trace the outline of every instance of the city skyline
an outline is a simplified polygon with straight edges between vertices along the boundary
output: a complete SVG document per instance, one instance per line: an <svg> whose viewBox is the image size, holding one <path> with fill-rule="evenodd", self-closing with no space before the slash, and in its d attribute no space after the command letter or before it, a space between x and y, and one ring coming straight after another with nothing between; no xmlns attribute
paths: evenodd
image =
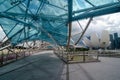
<svg viewBox="0 0 120 80"><path fill-rule="evenodd" d="M118 33L112 33L114 34L110 34L110 40L111 42L110 49L120 49L120 36L119 38Z"/></svg>

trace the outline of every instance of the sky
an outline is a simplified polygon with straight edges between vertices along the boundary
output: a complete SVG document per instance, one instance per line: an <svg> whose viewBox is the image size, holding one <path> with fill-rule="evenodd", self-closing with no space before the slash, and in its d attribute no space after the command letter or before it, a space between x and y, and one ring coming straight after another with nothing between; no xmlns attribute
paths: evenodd
<svg viewBox="0 0 120 80"><path fill-rule="evenodd" d="M103 30L108 30L110 34L117 32L119 35L120 37L120 13L114 13L116 14L111 14L97 17L93 18L93 20L90 25L88 29L87 30L85 35L89 36L91 34L95 32L98 33L99 36ZM81 32L81 28L79 26L77 22L73 22L72 29L73 27L72 31L72 35L75 35ZM88 21L88 19L84 19L86 20L81 20L79 21L82 26L82 28L86 28L85 27ZM2 40L5 35L2 29L0 27L0 40Z"/></svg>
<svg viewBox="0 0 120 80"><path fill-rule="evenodd" d="M89 35L88 36L93 33L96 32L99 36L101 34L103 30L108 30L110 34L112 34L116 32L119 34L120 37L120 13L113 13L115 14L111 14L97 17L93 18L93 19L88 28L85 35ZM73 31L76 31L74 32L72 33L74 34L80 33L80 27L77 26L79 26L75 21L73 24ZM83 28L85 28L86 25L88 21L88 19L84 20L79 21Z"/></svg>
<svg viewBox="0 0 120 80"><path fill-rule="evenodd" d="M5 37L5 33L3 31L1 27L0 28L0 41Z"/></svg>

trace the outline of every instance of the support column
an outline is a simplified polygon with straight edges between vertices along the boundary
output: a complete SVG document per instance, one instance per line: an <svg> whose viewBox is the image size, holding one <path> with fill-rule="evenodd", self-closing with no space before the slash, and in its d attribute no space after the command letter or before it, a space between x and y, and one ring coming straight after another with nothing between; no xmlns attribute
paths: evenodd
<svg viewBox="0 0 120 80"><path fill-rule="evenodd" d="M66 72L66 80L69 80L69 62L68 64L69 60L68 62L69 58L69 48L71 36L72 24L72 10L73 4L73 0L68 0L68 21L69 33L68 38L67 51L67 59Z"/></svg>
<svg viewBox="0 0 120 80"><path fill-rule="evenodd" d="M4 53L2 49L1 53L2 51L1 58L1 67L3 65L4 59Z"/></svg>
<svg viewBox="0 0 120 80"><path fill-rule="evenodd" d="M71 35L72 27L72 23L71 21L68 25L69 29L68 41L67 48L67 64L69 61L68 62L69 59L69 51L70 43Z"/></svg>

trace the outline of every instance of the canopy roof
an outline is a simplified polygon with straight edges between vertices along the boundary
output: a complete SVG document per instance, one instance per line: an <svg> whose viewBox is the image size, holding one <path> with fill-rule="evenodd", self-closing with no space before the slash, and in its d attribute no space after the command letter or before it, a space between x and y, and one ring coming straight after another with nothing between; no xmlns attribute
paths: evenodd
<svg viewBox="0 0 120 80"><path fill-rule="evenodd" d="M49 42L54 44L63 45L63 46L67 45L68 37L68 23L70 22L79 20L92 17L113 13L120 12L120 0L0 0L0 22L1 26L8 38L14 46L15 44L21 43L25 41L41 40Z"/></svg>

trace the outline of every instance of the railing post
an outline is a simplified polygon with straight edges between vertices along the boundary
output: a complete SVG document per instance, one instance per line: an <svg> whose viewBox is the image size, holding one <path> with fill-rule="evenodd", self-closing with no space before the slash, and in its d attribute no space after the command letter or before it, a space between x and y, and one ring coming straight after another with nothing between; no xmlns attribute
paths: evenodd
<svg viewBox="0 0 120 80"><path fill-rule="evenodd" d="M99 60L99 52L97 52L97 60Z"/></svg>
<svg viewBox="0 0 120 80"><path fill-rule="evenodd" d="M4 54L2 49L1 60L1 65L3 65L4 58Z"/></svg>
<svg viewBox="0 0 120 80"><path fill-rule="evenodd" d="M85 51L83 51L83 62L85 62Z"/></svg>

